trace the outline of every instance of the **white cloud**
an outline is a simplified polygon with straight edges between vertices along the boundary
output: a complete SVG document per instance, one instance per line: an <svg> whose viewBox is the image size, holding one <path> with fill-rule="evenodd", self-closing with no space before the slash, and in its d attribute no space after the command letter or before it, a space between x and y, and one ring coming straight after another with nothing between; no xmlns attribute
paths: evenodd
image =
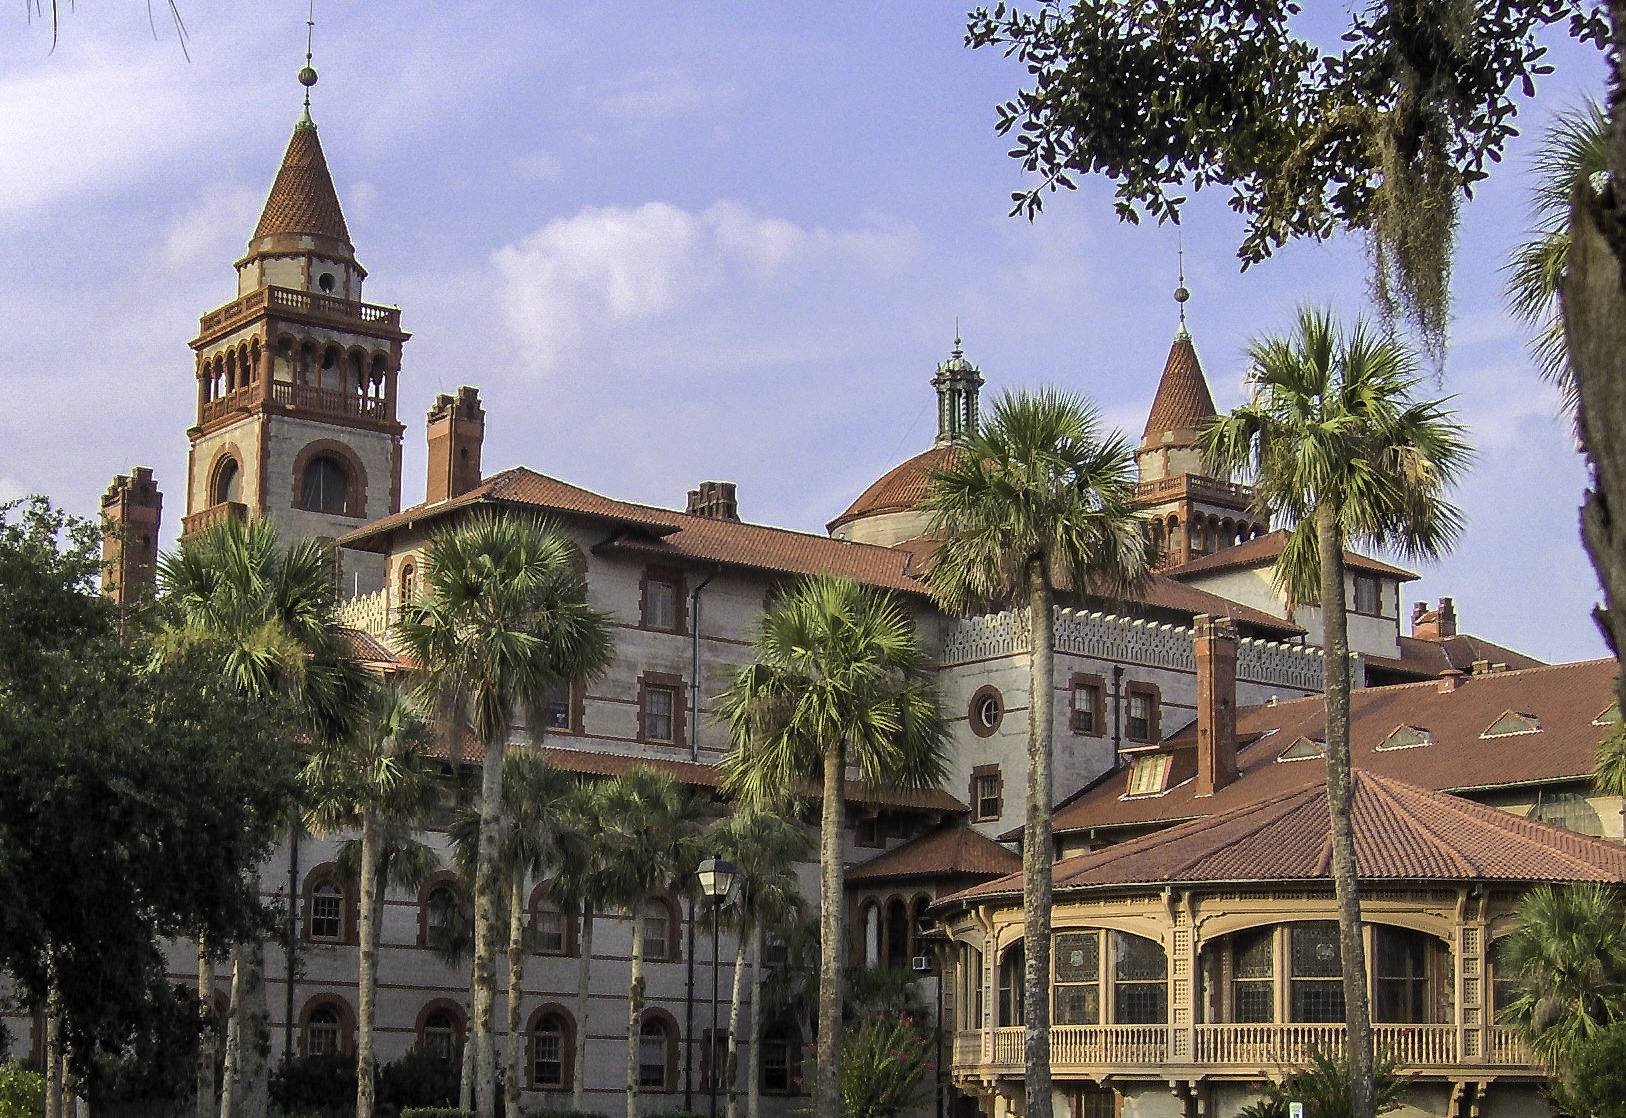
<svg viewBox="0 0 1626 1118"><path fill-rule="evenodd" d="M782 218L759 216L740 204L722 201L698 213L665 203L653 202L638 206L589 208L552 223L492 255L500 286L499 297L526 364L536 373L564 367L578 350L590 344L657 345L660 339L639 337L639 329L682 321L684 332L703 340L708 350L748 348L758 355L781 347L762 337L763 317L752 313L752 302L770 293L778 297L831 267L854 273L852 281L896 269L912 252L908 231L878 227L838 231L805 228Z"/></svg>
<svg viewBox="0 0 1626 1118"><path fill-rule="evenodd" d="M206 187L203 196L190 208L177 214L167 223L157 250L158 259L166 273L213 271L242 254L248 234L254 227L264 196L245 187Z"/></svg>

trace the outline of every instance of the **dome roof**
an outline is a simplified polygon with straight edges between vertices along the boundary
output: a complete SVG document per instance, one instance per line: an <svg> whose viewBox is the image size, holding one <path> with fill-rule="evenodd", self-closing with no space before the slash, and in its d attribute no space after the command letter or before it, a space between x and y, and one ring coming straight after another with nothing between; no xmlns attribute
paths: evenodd
<svg viewBox="0 0 1626 1118"><path fill-rule="evenodd" d="M915 510L925 493L930 473L947 464L963 452L960 446L948 444L935 446L896 466L867 488L846 511L827 525L827 530L833 533L842 526L868 518Z"/></svg>

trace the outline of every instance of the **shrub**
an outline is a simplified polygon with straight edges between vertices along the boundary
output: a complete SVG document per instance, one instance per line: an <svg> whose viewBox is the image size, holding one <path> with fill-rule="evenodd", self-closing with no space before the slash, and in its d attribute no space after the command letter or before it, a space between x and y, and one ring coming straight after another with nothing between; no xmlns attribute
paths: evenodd
<svg viewBox="0 0 1626 1118"><path fill-rule="evenodd" d="M1587 1118L1626 1118L1626 1024L1617 1023L1602 1029L1575 1043L1570 1051L1570 1068L1567 1082L1554 1086L1552 1100L1560 1113Z"/></svg>
<svg viewBox="0 0 1626 1118"><path fill-rule="evenodd" d="M566 1108L553 1109L544 1107L535 1109L528 1109L524 1111L525 1118L609 1118L604 1113ZM673 1118L669 1115L660 1115L655 1118ZM404 1114L401 1118L408 1118Z"/></svg>
<svg viewBox="0 0 1626 1118"><path fill-rule="evenodd" d="M346 1112L353 1115L356 1095L356 1072L354 1055L342 1052L289 1058L272 1070L270 1077L270 1097L274 1106L284 1114L296 1115L338 1116Z"/></svg>
<svg viewBox="0 0 1626 1118"><path fill-rule="evenodd" d="M404 1118L407 1111L439 1112L456 1108L460 1079L460 1062L456 1059L448 1060L413 1050L400 1058L382 1066L378 1070L376 1100L380 1108L387 1107L401 1111Z"/></svg>
<svg viewBox="0 0 1626 1118"><path fill-rule="evenodd" d="M460 1109L454 1106L436 1107L426 1107L403 1108L400 1118L472 1118L474 1112Z"/></svg>
<svg viewBox="0 0 1626 1118"><path fill-rule="evenodd" d="M932 1031L916 1026L910 1016L870 1018L848 1026L843 1033L840 1074L840 1097L842 1118L891 1118L907 1108L920 1095L925 1072L930 1069Z"/></svg>
<svg viewBox="0 0 1626 1118"><path fill-rule="evenodd" d="M1320 1118L1350 1118L1352 1113L1351 1076L1347 1058L1341 1054L1329 1054L1318 1049L1312 1049L1307 1066L1293 1073L1281 1084L1267 1086L1265 1099L1253 1105L1247 1113L1253 1118L1276 1118L1288 1114L1288 1104L1295 1102L1305 1103L1307 1113ZM1396 1073L1393 1058L1380 1052L1374 1062L1374 1113L1381 1114L1397 1109L1403 1101L1406 1084Z"/></svg>
<svg viewBox="0 0 1626 1118"><path fill-rule="evenodd" d="M19 1064L10 1062L0 1062L0 1118L41 1118L45 1108L45 1080L42 1073L28 1069Z"/></svg>

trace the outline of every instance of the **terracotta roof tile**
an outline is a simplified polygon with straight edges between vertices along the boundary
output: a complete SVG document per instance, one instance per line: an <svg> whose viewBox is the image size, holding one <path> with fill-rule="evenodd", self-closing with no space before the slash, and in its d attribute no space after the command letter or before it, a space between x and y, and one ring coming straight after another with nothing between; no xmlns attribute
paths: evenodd
<svg viewBox="0 0 1626 1118"><path fill-rule="evenodd" d="M826 525L829 531L856 520L871 516L911 510L917 507L924 496L931 473L953 461L963 453L961 447L950 444L935 446L896 466L871 485L840 515Z"/></svg>
<svg viewBox="0 0 1626 1118"><path fill-rule="evenodd" d="M1281 555L1287 539L1287 532L1280 529L1165 570L1165 574L1180 581L1192 575L1249 567L1273 565ZM1420 577L1414 573L1346 549L1343 556L1348 569L1389 576L1400 581L1414 581Z"/></svg>
<svg viewBox="0 0 1626 1118"><path fill-rule="evenodd" d="M1595 748L1606 732L1592 721L1613 702L1617 661L1608 659L1466 677L1453 691L1441 693L1439 680L1355 690L1351 697L1351 756L1356 769L1436 790L1448 791L1591 780ZM1279 755L1298 738L1325 739L1324 701L1320 696L1238 709L1238 742L1238 779L1207 797L1196 796L1195 782L1188 780L1155 797L1126 798L1127 772L1120 768L1057 808L1054 821L1056 832L1142 827L1206 816L1263 801L1320 776L1325 762L1315 759L1278 762ZM1525 711L1540 719L1541 733L1484 738L1479 735L1507 710ZM1429 744L1405 748L1377 748L1402 724L1428 732ZM1190 753L1194 743L1184 732L1162 747L1178 754Z"/></svg>
<svg viewBox="0 0 1626 1118"><path fill-rule="evenodd" d="M939 878L961 876L996 877L1020 869L1020 856L964 824L936 830L915 838L848 871L845 879L849 883L923 877Z"/></svg>
<svg viewBox="0 0 1626 1118"><path fill-rule="evenodd" d="M600 546L605 550L632 552L673 562L719 563L796 576L818 573L839 573L873 586L920 594L926 591L911 573L911 556L907 551L832 539L827 537L735 521L722 520L611 499L519 466L487 479L467 493L445 501L419 505L356 530L340 539L341 546L366 549L385 547L389 532L409 524L432 522L457 509L492 503L531 507L540 512L588 517L620 529Z"/></svg>
<svg viewBox="0 0 1626 1118"><path fill-rule="evenodd" d="M1502 665L1511 671L1546 665L1542 661L1470 634L1456 634L1439 640L1403 636L1399 638L1401 656L1397 658L1367 656L1368 664L1389 670L1431 679L1448 669L1470 672L1474 663L1482 661Z"/></svg>
<svg viewBox="0 0 1626 1118"><path fill-rule="evenodd" d="M311 234L328 237L350 244L349 235L329 170L314 126L302 124L295 128L254 234L254 240L281 234Z"/></svg>
<svg viewBox="0 0 1626 1118"><path fill-rule="evenodd" d="M1357 771L1353 790L1358 872L1362 880L1546 882L1626 882L1626 848L1371 772ZM1257 801L1237 805L1213 815L1064 860L1055 867L1054 888L1058 895L1073 890L1121 886L1287 881L1330 878L1331 863L1325 779L1321 778ZM1021 893L1020 873L960 893L963 898Z"/></svg>
<svg viewBox="0 0 1626 1118"><path fill-rule="evenodd" d="M1143 446L1152 447L1171 445L1162 439L1165 433L1186 433L1193 436L1206 420L1216 415L1216 409L1193 345L1188 335L1181 333L1172 344L1143 433Z"/></svg>
<svg viewBox="0 0 1626 1118"><path fill-rule="evenodd" d="M381 642L363 630L349 627L339 627L337 634L348 657L365 665L402 669L409 668L409 664L397 656Z"/></svg>

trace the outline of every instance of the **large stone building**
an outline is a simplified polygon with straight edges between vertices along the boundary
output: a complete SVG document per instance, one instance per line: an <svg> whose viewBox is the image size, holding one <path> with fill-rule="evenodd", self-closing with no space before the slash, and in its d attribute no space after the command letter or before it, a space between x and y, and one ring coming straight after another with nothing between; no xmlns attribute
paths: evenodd
<svg viewBox="0 0 1626 1118"><path fill-rule="evenodd" d="M957 1029L953 1065L957 1112L1007 1113L1010 1097L995 963L1009 939L1007 886L962 893L1013 868L1010 834L1021 822L1029 683L1026 626L1010 612L966 619L942 615L919 582L925 519L918 506L929 474L976 427L982 375L956 346L932 378L940 416L935 444L878 479L818 536L744 522L734 483L701 481L681 511L618 501L522 466L484 477L480 451L489 416L473 386L436 397L426 417L428 468L423 501L403 508L401 393L412 383L400 310L363 302L361 268L308 110L297 125L238 273L235 299L203 316L196 339L197 417L188 433L184 534L229 517L271 517L287 533L333 541L345 617L358 655L380 671L408 671L392 650L391 622L417 589L427 541L477 510L547 515L580 549L592 601L614 624L616 661L599 681L558 692L539 725L516 726L512 740L583 776L610 776L643 764L675 775L726 813L714 769L729 740L709 711L731 670L743 662L757 617L786 583L815 572L836 572L902 596L931 647L954 728L950 775L941 789L903 796L848 785L853 959L869 963L934 967L921 922L930 903L954 892L966 898L947 911L959 977L929 992ZM1117 784L1134 804L1174 803L1166 794L1229 796L1256 753L1234 748L1256 713L1320 708L1319 617L1274 596L1267 572L1281 541L1249 506L1249 489L1213 476L1195 447L1195 432L1215 407L1183 322L1156 390L1140 448L1137 503L1166 562L1137 599L1124 604L1065 587L1055 620L1055 777L1063 849L1106 842ZM714 961L687 897L653 896L636 912L604 919L595 937L587 1066L573 1067L577 934L537 889L530 902L538 956L525 972L526 1104L559 1103L580 1077L591 1108L610 1111L626 1080L622 1019L632 935L643 936L649 988L638 1063L652 1113L690 1105L703 1090ZM297 941L272 957L272 1056L348 1048L353 1042L356 977L355 890L335 871L333 842L304 838L275 854L264 876L296 904ZM382 1059L413 1049L450 1053L464 1034L467 972L440 962L427 943L437 892L462 888L445 873L411 896L392 891L385 901L377 1019ZM1352 646L1373 683L1433 678L1444 667L1535 663L1457 632L1449 599L1402 631L1404 570L1351 554ZM103 506L128 529L109 544L109 592L126 597L151 578L161 503L150 471L139 471L110 488ZM796 1095L807 1020L792 1013L770 1022L752 1074L771 1095ZM1167 1113L1105 1083L1124 1069L1085 1059L1061 1091L1133 1114ZM1214 1113L1190 1068L1167 1091L1184 1113ZM1179 913L1143 890L1132 900L1146 929ZM1521 786L1575 792L1578 773L1526 773ZM1191 1004L1190 974L1169 973L1166 1007ZM1243 729L1214 744L1212 731L1244 707ZM1209 728L1203 752L1183 747L1190 727ZM816 895L816 864L800 868L809 896ZM1423 890L1471 888L1465 878ZM448 767L479 761L450 751ZM214 976L223 1001L230 977Z"/></svg>

